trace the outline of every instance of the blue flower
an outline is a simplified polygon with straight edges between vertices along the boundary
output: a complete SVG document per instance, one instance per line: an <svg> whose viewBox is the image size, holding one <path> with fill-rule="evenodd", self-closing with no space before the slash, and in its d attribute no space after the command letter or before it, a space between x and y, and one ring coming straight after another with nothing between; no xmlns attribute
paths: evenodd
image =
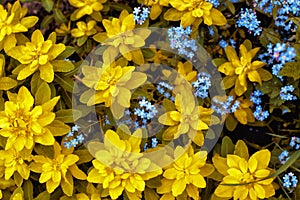
<svg viewBox="0 0 300 200"><path fill-rule="evenodd" d="M191 59L194 57L194 52L198 49L196 43L196 41L192 39L190 39L190 34L192 33L192 29L189 26L184 29L181 25L180 27L172 27L168 29L168 35L171 49L177 49L179 55L186 56Z"/></svg>
<svg viewBox="0 0 300 200"><path fill-rule="evenodd" d="M79 128L82 128L76 124L76 126L75 124L72 128L72 132L76 132L74 131L78 132L79 130Z"/></svg>
<svg viewBox="0 0 300 200"><path fill-rule="evenodd" d="M208 73L202 72L198 74L197 79L196 81L191 83L191 84L194 89L194 95L203 99L207 97L208 97L208 89L209 89L211 85L211 79L210 81L211 76Z"/></svg>
<svg viewBox="0 0 300 200"><path fill-rule="evenodd" d="M223 40L220 40L219 44L221 47L221 48L225 49L228 45L228 44L225 40L221 39Z"/></svg>
<svg viewBox="0 0 300 200"><path fill-rule="evenodd" d="M291 138L289 145L296 150L299 150L300 148L300 138L299 137L295 137L295 136Z"/></svg>
<svg viewBox="0 0 300 200"><path fill-rule="evenodd" d="M294 89L293 85L289 85L281 87L280 94L280 99L283 100L288 101L293 100L297 100L297 97L296 96L291 94L292 93L289 93L294 91Z"/></svg>
<svg viewBox="0 0 300 200"><path fill-rule="evenodd" d="M213 98L213 104L211 108L217 113L221 115L225 115L230 113L234 113L240 105L240 102L237 100L234 101L234 100L233 96L228 96L225 102L222 102L218 100L215 98Z"/></svg>
<svg viewBox="0 0 300 200"><path fill-rule="evenodd" d="M152 141L151 145L152 143L152 148L155 148L157 146L158 142L157 138L152 138L151 141Z"/></svg>
<svg viewBox="0 0 300 200"><path fill-rule="evenodd" d="M279 160L281 164L287 163L286 162L289 158L289 152L286 150L282 151L282 152L278 157Z"/></svg>
<svg viewBox="0 0 300 200"><path fill-rule="evenodd" d="M219 0L207 0L207 2L210 2L214 7L218 7L220 4Z"/></svg>
<svg viewBox="0 0 300 200"><path fill-rule="evenodd" d="M71 142L64 142L64 147L68 149L70 149L72 146Z"/></svg>
<svg viewBox="0 0 300 200"><path fill-rule="evenodd" d="M149 8L147 7L143 7L141 11L141 7L135 7L133 12L135 21L140 25L142 25L148 17L150 12Z"/></svg>
<svg viewBox="0 0 300 200"><path fill-rule="evenodd" d="M79 143L83 143L84 139L84 138L83 134L79 134L79 136L78 134L76 138L78 142Z"/></svg>
<svg viewBox="0 0 300 200"><path fill-rule="evenodd" d="M298 181L297 176L293 175L295 174L291 172L288 173L283 176L283 186L289 190L291 193L294 189L294 188L298 187L297 186Z"/></svg>
<svg viewBox="0 0 300 200"><path fill-rule="evenodd" d="M261 22L257 19L257 17L256 12L251 9L247 9L247 7L244 11L243 7L241 10L239 19L236 22L238 27L243 27L247 28L249 33L255 32L254 33L254 35L260 35L260 34L262 30L259 26Z"/></svg>

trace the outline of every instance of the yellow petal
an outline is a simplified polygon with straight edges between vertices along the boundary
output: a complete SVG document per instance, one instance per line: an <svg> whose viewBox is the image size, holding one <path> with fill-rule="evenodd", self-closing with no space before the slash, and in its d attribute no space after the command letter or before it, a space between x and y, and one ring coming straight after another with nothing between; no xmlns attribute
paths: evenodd
<svg viewBox="0 0 300 200"><path fill-rule="evenodd" d="M258 82L261 86L262 82L262 81L258 72L256 71L251 71L248 73L248 77L251 82Z"/></svg>
<svg viewBox="0 0 300 200"><path fill-rule="evenodd" d="M41 65L39 68L40 74L41 79L49 83L51 83L54 79L54 72L53 67L48 61L45 65Z"/></svg>
<svg viewBox="0 0 300 200"><path fill-rule="evenodd" d="M176 197L181 194L182 194L186 187L186 183L184 178L176 180L173 182L172 189L172 194Z"/></svg>

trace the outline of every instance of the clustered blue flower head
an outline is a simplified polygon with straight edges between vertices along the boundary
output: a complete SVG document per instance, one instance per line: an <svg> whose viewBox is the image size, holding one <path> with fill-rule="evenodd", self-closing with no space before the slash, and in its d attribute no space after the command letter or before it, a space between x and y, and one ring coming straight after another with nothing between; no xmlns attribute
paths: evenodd
<svg viewBox="0 0 300 200"><path fill-rule="evenodd" d="M140 126L145 127L149 120L150 120L156 116L158 112L156 108L151 102L147 101L145 97L143 97L142 100L139 101L139 106L138 108L134 108L134 115L136 115L138 117L136 125L139 125L135 128L137 128L141 125L138 122L141 120L142 125Z"/></svg>
<svg viewBox="0 0 300 200"><path fill-rule="evenodd" d="M71 130L67 135L65 139L66 141L65 140L64 145L67 149L71 149L69 148L73 147L75 148L78 145L83 143L84 139L85 139L83 134L78 134L80 128L82 128L77 124L73 126ZM75 137L76 132L77 134Z"/></svg>
<svg viewBox="0 0 300 200"><path fill-rule="evenodd" d="M228 42L227 42L223 39L219 41L219 45L222 46L220 47L224 49L229 45Z"/></svg>
<svg viewBox="0 0 300 200"><path fill-rule="evenodd" d="M154 137L155 138L151 138L151 148L155 148L158 144L159 143L158 139ZM144 146L144 151L146 151L149 147L149 145L147 141Z"/></svg>
<svg viewBox="0 0 300 200"><path fill-rule="evenodd" d="M168 39L169 37L170 45L171 49L176 49L178 50L178 54L184 56L184 55L191 59L193 58L195 54L194 53L198 48L194 39L190 39L190 35L192 32L192 30L190 26L186 27L185 29L181 26L179 27L172 27L168 29Z"/></svg>
<svg viewBox="0 0 300 200"><path fill-rule="evenodd" d="M269 116L269 112L267 111L263 111L261 104L262 102L261 97L263 94L260 90L256 90L252 93L251 93L250 97L250 101L254 103L255 107L255 110L253 114L256 119L260 121L262 121L268 118Z"/></svg>
<svg viewBox="0 0 300 200"><path fill-rule="evenodd" d="M283 178L284 184L283 182L283 186L289 190L289 192L293 192L293 191L297 186L298 181L297 176L294 175L294 173L290 172L286 174L285 174Z"/></svg>
<svg viewBox="0 0 300 200"><path fill-rule="evenodd" d="M287 101L292 100L297 100L297 97L289 92L293 92L294 90L294 89L293 85L288 85L286 86L281 87L280 94L280 99L283 100Z"/></svg>
<svg viewBox="0 0 300 200"><path fill-rule="evenodd" d="M172 95L172 93L173 87L167 83L163 82L159 82L157 86L156 87L157 91L161 94L165 96L163 97L170 99L172 101L176 100L175 99Z"/></svg>
<svg viewBox="0 0 300 200"><path fill-rule="evenodd" d="M197 75L197 79L196 81L191 83L191 84L194 89L194 95L203 99L207 97L208 97L208 91L211 85L211 81L210 78L211 78L210 74L209 74L205 72L201 72Z"/></svg>
<svg viewBox="0 0 300 200"><path fill-rule="evenodd" d="M226 115L227 114L236 112L237 108L240 106L240 102L238 100L234 100L234 97L232 96L228 96L225 102L219 101L218 99L214 98L213 99L213 104L211 108L217 113L222 115Z"/></svg>
<svg viewBox="0 0 300 200"><path fill-rule="evenodd" d="M247 7L244 11L243 7L241 10L239 19L236 22L238 27L243 27L247 28L249 33L250 33L254 32L254 36L259 35L261 34L262 28L259 26L261 22L257 19L257 17L256 12L251 9L247 9Z"/></svg>
<svg viewBox="0 0 300 200"><path fill-rule="evenodd" d="M280 155L279 154L278 158L281 164L285 164L286 162L289 158L289 152L287 150L283 150L285 151L282 151Z"/></svg>
<svg viewBox="0 0 300 200"><path fill-rule="evenodd" d="M291 145L289 146L295 149L295 150L299 150L300 148L300 138L295 136L293 136L290 141L289 145Z"/></svg>
<svg viewBox="0 0 300 200"><path fill-rule="evenodd" d="M282 82L282 76L278 76L280 71L284 66L287 62L293 62L296 56L296 52L294 48L287 45L288 44L282 43L277 43L274 45L271 43L270 42L267 46L267 52L264 53L259 55L259 57L262 61L267 63L272 66L272 74L279 78Z"/></svg>
<svg viewBox="0 0 300 200"><path fill-rule="evenodd" d="M207 2L211 3L214 7L218 7L220 5L220 1L218 0L207 0Z"/></svg>
<svg viewBox="0 0 300 200"><path fill-rule="evenodd" d="M133 12L135 21L140 25L142 25L148 17L150 12L149 8L147 7L135 7Z"/></svg>

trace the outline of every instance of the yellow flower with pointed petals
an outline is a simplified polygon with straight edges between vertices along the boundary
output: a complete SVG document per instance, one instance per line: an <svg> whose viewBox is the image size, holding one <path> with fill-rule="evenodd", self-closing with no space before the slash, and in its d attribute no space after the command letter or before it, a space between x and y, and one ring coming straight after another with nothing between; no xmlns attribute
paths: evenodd
<svg viewBox="0 0 300 200"><path fill-rule="evenodd" d="M162 173L162 169L154 163L142 153L140 153L140 146L142 139L142 129L137 129L134 133L130 134L129 138L125 140L121 140L116 132L109 130L105 133L104 139L104 143L98 143L99 149L95 153L96 159L92 161L94 168L89 172L87 180L92 183L98 183L102 184L103 189L106 190L112 199L116 199L125 191L129 199L141 199L141 194L145 189L145 181L155 177ZM95 143L91 143L93 149L97 148L96 147Z"/></svg>
<svg viewBox="0 0 300 200"><path fill-rule="evenodd" d="M251 99L244 99L243 97L239 97L237 100L241 103L234 113L235 118L242 124L247 124L249 122L255 122L255 119L252 111L250 107L250 106L254 104L249 100Z"/></svg>
<svg viewBox="0 0 300 200"><path fill-rule="evenodd" d="M162 12L163 7L165 7L169 6L169 0L145 0L145 5L150 6L151 6L150 15L149 15L151 20L154 20L158 18L158 17Z"/></svg>
<svg viewBox="0 0 300 200"><path fill-rule="evenodd" d="M29 28L33 27L37 22L38 21L38 17L34 16L24 17L27 13L27 9L23 8L22 9L19 1L15 1L15 2L12 6L9 4L10 5L8 11L4 9L4 8L1 4L0 7L0 31L1 29L0 36L0 49L1 51L4 47L5 52L8 52L11 48L15 46L17 42L16 35L14 34L18 33L27 32Z"/></svg>
<svg viewBox="0 0 300 200"><path fill-rule="evenodd" d="M31 37L31 42L26 42L25 45L18 46L11 48L7 54L17 60L21 63L17 68L13 70L13 74L18 74L17 80L21 80L25 79L34 73L39 70L41 79L49 83L54 80L54 72L64 72L72 70L74 67L70 69L70 62L62 60L55 60L66 48L65 44L59 43L61 44L56 44L56 36L55 31L50 35L46 41L45 41L43 36L40 30L35 30ZM64 68L64 63L66 65Z"/></svg>
<svg viewBox="0 0 300 200"><path fill-rule="evenodd" d="M162 124L169 126L163 134L163 139L167 141L178 138L181 134L188 134L189 138L193 140L198 146L202 146L204 141L204 137L202 131L208 129L210 124L214 124L220 122L216 117L212 116L213 110L209 108L205 108L201 106L196 106L195 101L193 96L186 93L177 94L175 98L175 106L177 110L167 112L159 117L158 121Z"/></svg>
<svg viewBox="0 0 300 200"><path fill-rule="evenodd" d="M105 103L105 106L110 108L114 116L118 119L122 117L125 109L126 108L130 107L130 102L131 94L130 90L137 88L145 82L147 78L146 74L139 72L133 72L136 68L133 66L128 66L124 67L111 65L106 67L98 68L89 66L85 66L81 69L85 77L81 80L87 87L92 88L81 94L80 101L87 104L89 106L101 103Z"/></svg>
<svg viewBox="0 0 300 200"><path fill-rule="evenodd" d="M194 25L197 27L204 21L205 24L209 26L214 25L222 26L226 24L227 22L226 18L223 15L220 11L214 8L213 9L213 5L205 0L169 0L170 3L173 8L169 9L164 15L164 18L169 21L181 21L181 25L184 27L191 26L189 25Z"/></svg>
<svg viewBox="0 0 300 200"><path fill-rule="evenodd" d="M270 161L271 155L270 150L260 150L252 155L248 161L248 151L244 156L240 155L234 155L228 154L227 158L223 158L218 155L214 155L213 162L215 167L224 177L222 181L215 191L214 194L219 197L226 199L231 199L231 198L243 200L246 199L253 200L269 198L275 194L274 188L272 184L274 178L262 180L271 174L273 170L268 167Z"/></svg>
<svg viewBox="0 0 300 200"><path fill-rule="evenodd" d="M27 163L31 161L31 148L30 150L26 149L21 151L18 151L13 148L12 148L8 150L1 150L0 153L0 158L3 162L3 166L5 170L4 172L5 176L4 175L5 180L9 180L13 175L15 183L20 187L23 183L23 179L28 180L30 173L30 169Z"/></svg>
<svg viewBox="0 0 300 200"><path fill-rule="evenodd" d="M115 60L104 60L106 59L117 56L119 52L129 61L133 61L137 64L144 64L144 58L142 52L140 48L145 45L145 39L150 35L151 31L147 29L135 29L135 25L136 25L133 14L129 14L126 10L123 10L118 18L114 18L110 21L111 20L104 19L102 22L106 30L106 33L100 33L96 34L93 38L98 42L103 43L101 44L110 46L105 50L103 54L103 58L105 63L110 63Z"/></svg>
<svg viewBox="0 0 300 200"><path fill-rule="evenodd" d="M186 79L187 81L191 83L192 82L196 81L197 77L197 72L195 71L193 71L193 66L191 62L187 61L185 63L179 62L177 66L178 68L178 73Z"/></svg>
<svg viewBox="0 0 300 200"><path fill-rule="evenodd" d="M35 143L39 143L43 145L53 145L55 140L52 132L48 128L55 119L55 114L51 111L59 100L59 97L56 97L47 102L42 105L36 106L34 108L34 99L31 95L27 88L23 86L20 89L17 95L9 95L9 101L5 101L5 110L0 112L0 135L4 137L8 138L6 143L5 150L12 148L17 149L15 150L20 151L24 148L28 149L32 149Z"/></svg>
<svg viewBox="0 0 300 200"><path fill-rule="evenodd" d="M77 167L76 163L79 159L79 157L68 150L62 149L60 145L56 141L54 144L54 159L40 155L38 155L33 157L34 163L31 163L30 167L32 171L37 173L41 173L39 180L40 183L46 183L46 188L49 193L52 193L56 188L60 186L65 194L72 197L74 186L73 181L73 177L81 180L85 180L87 175Z"/></svg>
<svg viewBox="0 0 300 200"><path fill-rule="evenodd" d="M79 46L81 46L85 43L89 36L93 35L97 33L97 30L95 29L96 21L92 20L86 23L82 21L76 23L77 27L77 28L72 29L71 32L72 36L76 38L78 47Z"/></svg>
<svg viewBox="0 0 300 200"><path fill-rule="evenodd" d="M101 13L99 12L103 9L103 5L101 5L107 1L108 0L69 0L69 3L73 6L77 8L72 14L71 16L71 20L74 21L78 20L79 19L85 15L89 15L93 18L98 21L101 21L102 17Z"/></svg>
<svg viewBox="0 0 300 200"><path fill-rule="evenodd" d="M214 168L212 164L206 164L207 155L207 151L201 151L194 153L193 147L189 147L187 150L180 146L177 146L174 152L174 156L175 160L174 163L167 167L164 171L163 175L162 184L156 191L160 194L164 194L161 199L167 199L166 196L172 194L173 198L179 196L185 191L187 192L188 196L194 199L200 199L199 194L199 188L206 188L206 183L204 177L208 176L214 172Z"/></svg>
<svg viewBox="0 0 300 200"><path fill-rule="evenodd" d="M240 58L238 57L236 52L233 47L227 46L225 50L227 57L229 61L219 66L218 70L226 75L226 76L223 80L224 85L225 89L230 88L235 85L235 91L236 95L240 96L247 91L247 77L252 82L257 82L261 85L263 81L267 81L272 78L272 74L266 70L261 68L267 64L261 61L251 61L255 56L260 48L251 49L251 42L247 40L240 46Z"/></svg>

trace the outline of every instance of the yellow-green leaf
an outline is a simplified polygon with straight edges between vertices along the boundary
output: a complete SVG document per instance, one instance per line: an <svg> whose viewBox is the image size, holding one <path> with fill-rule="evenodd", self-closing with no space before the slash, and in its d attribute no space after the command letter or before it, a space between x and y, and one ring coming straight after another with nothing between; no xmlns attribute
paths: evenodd
<svg viewBox="0 0 300 200"><path fill-rule="evenodd" d="M0 77L0 90L9 90L17 86L17 81L9 77Z"/></svg>
<svg viewBox="0 0 300 200"><path fill-rule="evenodd" d="M41 105L47 102L51 99L51 90L49 86L46 82L42 82L42 83L38 88L35 94L35 104L37 105Z"/></svg>

